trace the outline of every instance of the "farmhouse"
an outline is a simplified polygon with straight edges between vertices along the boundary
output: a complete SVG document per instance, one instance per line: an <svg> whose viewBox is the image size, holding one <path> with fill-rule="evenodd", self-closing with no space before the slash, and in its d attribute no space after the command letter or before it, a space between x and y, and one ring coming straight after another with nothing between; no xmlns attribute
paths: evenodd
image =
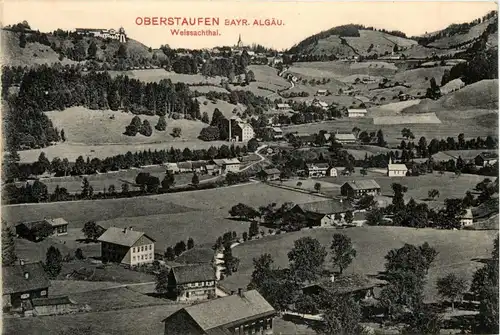
<svg viewBox="0 0 500 335"><path fill-rule="evenodd" d="M48 219L48 218L40 221L24 222L16 225L16 234L20 236L29 240L35 241L39 241L48 236L56 236L67 235L68 222L62 218Z"/></svg>
<svg viewBox="0 0 500 335"><path fill-rule="evenodd" d="M205 161L193 161L191 162L192 166L192 171L195 172L201 173L205 173L207 172L206 163Z"/></svg>
<svg viewBox="0 0 500 335"><path fill-rule="evenodd" d="M365 195L379 195L381 191L381 188L375 180L369 179L371 180L355 180L348 182L344 183L341 187L341 195L351 198L358 197Z"/></svg>
<svg viewBox="0 0 500 335"><path fill-rule="evenodd" d="M461 226L464 227L470 226L473 225L473 215L472 210L471 208L467 208L464 214L458 217L460 221Z"/></svg>
<svg viewBox="0 0 500 335"><path fill-rule="evenodd" d="M330 167L328 163L308 163L310 164L306 164L306 172L309 177L317 177L332 176L328 174L331 170Z"/></svg>
<svg viewBox="0 0 500 335"><path fill-rule="evenodd" d="M25 264L22 260L16 265L2 267L3 294L2 292L3 307L8 307L16 309L21 308L24 310L29 309L31 305L31 300L35 298L47 297L50 284L50 282L45 272L41 262Z"/></svg>
<svg viewBox="0 0 500 335"><path fill-rule="evenodd" d="M286 103L278 103L277 106L277 110L280 111L287 111L291 109L290 105Z"/></svg>
<svg viewBox="0 0 500 335"><path fill-rule="evenodd" d="M342 144L349 144L356 143L356 137L351 133L335 133L334 136L335 141Z"/></svg>
<svg viewBox="0 0 500 335"><path fill-rule="evenodd" d="M324 89L318 89L316 93L316 96L324 96L328 95L328 90Z"/></svg>
<svg viewBox="0 0 500 335"><path fill-rule="evenodd" d="M272 134L272 138L275 140L282 140L283 138L283 132L281 128L277 127L272 127L271 130Z"/></svg>
<svg viewBox="0 0 500 335"><path fill-rule="evenodd" d="M175 174L180 172L180 170L177 164L178 163L165 163L166 171Z"/></svg>
<svg viewBox="0 0 500 335"><path fill-rule="evenodd" d="M298 141L303 144L306 145L311 145L315 140L315 135L306 133L296 133L294 134L290 134L290 140L293 141Z"/></svg>
<svg viewBox="0 0 500 335"><path fill-rule="evenodd" d="M204 263L208 264L212 264L215 262L215 258L216 254L212 248L195 247L184 252L174 260L178 265L187 264L200 264Z"/></svg>
<svg viewBox="0 0 500 335"><path fill-rule="evenodd" d="M154 246L155 240L145 234L144 232L136 231L131 228L126 228L110 227L97 239L101 244L101 257L104 262L114 262L132 266L147 263L152 263L154 260Z"/></svg>
<svg viewBox="0 0 500 335"><path fill-rule="evenodd" d="M231 118L231 126L229 129L229 137L231 140L240 141L247 141L253 138L255 135L253 128L251 125L245 122L238 118L236 119Z"/></svg>
<svg viewBox="0 0 500 335"><path fill-rule="evenodd" d="M184 162L178 162L177 165L178 169L180 173L185 173L192 172L193 169L192 162L188 161Z"/></svg>
<svg viewBox="0 0 500 335"><path fill-rule="evenodd" d="M194 335L239 334L254 334L273 335L273 319L276 314L275 309L255 290L244 292L240 289L237 294L235 294L186 307L176 312L162 321L165 323L165 335L189 334Z"/></svg>
<svg viewBox="0 0 500 335"><path fill-rule="evenodd" d="M390 177L397 177L406 176L408 169L406 165L404 164L393 164L392 162L392 158L390 158L389 161L387 169L387 175Z"/></svg>
<svg viewBox="0 0 500 335"><path fill-rule="evenodd" d="M340 175L345 169L344 167L330 167L328 171L327 172L327 176L336 177Z"/></svg>
<svg viewBox="0 0 500 335"><path fill-rule="evenodd" d="M385 282L368 278L368 277L357 274L352 274L350 275L342 275L337 278L333 275L329 278L325 278L315 283L310 284L302 288L303 293L309 295L315 295L326 292L338 297L350 295L355 299L359 301L369 299L374 297L374 289L383 286Z"/></svg>
<svg viewBox="0 0 500 335"><path fill-rule="evenodd" d="M236 158L231 158L233 159L213 159L211 162L219 168L221 172L225 173L230 172L238 172L240 169L241 162Z"/></svg>
<svg viewBox="0 0 500 335"><path fill-rule="evenodd" d="M311 104L311 106L323 109L323 110L327 110L329 105L325 102L317 99L314 99Z"/></svg>
<svg viewBox="0 0 500 335"><path fill-rule="evenodd" d="M79 307L76 302L71 299L67 296L51 296L53 297L38 298L32 299L32 305L33 309L31 312L32 314L37 316L50 315L64 314L78 311Z"/></svg>
<svg viewBox="0 0 500 335"><path fill-rule="evenodd" d="M365 117L367 114L367 110L365 109L348 109L348 117L350 118L354 118Z"/></svg>
<svg viewBox="0 0 500 335"><path fill-rule="evenodd" d="M329 200L327 201L320 201L295 205L292 209L293 212L304 214L308 220L310 226L320 226L322 227L345 224L345 213L355 210L349 202L340 200Z"/></svg>
<svg viewBox="0 0 500 335"><path fill-rule="evenodd" d="M280 179L281 171L275 168L271 168L269 169L264 169L258 172L257 175L261 180L270 181L274 180L278 180Z"/></svg>
<svg viewBox="0 0 500 335"><path fill-rule="evenodd" d="M474 160L476 165L486 167L484 166L489 166L493 165L498 162L498 154L493 152L482 152L482 153L476 156L475 160Z"/></svg>
<svg viewBox="0 0 500 335"><path fill-rule="evenodd" d="M192 264L172 267L168 275L168 281L167 285L168 295L175 299L178 301L194 301L211 299L216 297L215 291L216 285L216 279L215 270L212 264L205 264Z"/></svg>

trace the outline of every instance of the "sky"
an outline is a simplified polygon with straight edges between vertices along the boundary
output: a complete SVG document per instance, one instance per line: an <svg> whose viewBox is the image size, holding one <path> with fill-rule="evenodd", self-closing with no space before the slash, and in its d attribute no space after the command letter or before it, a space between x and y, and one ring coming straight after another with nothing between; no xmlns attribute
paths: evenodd
<svg viewBox="0 0 500 335"><path fill-rule="evenodd" d="M3 1L2 25L14 24L24 20L28 21L32 28L45 32L57 29L72 30L76 28L117 28L123 26L128 36L154 48L167 44L175 48L201 48L236 44L240 33L245 46L256 43L282 50L290 47L311 35L338 25L353 23L379 28L404 31L409 37L442 29L453 23L469 22L484 15L498 6L496 2L425 2L419 1L381 2L377 1L365 2L358 1L326 2L259 1L255 0L237 1L220 0L216 1L207 0L191 1L130 0L110 1L91 0L81 1L33 0ZM141 25L135 24L139 16L143 22L145 17L156 17L219 18L220 26L189 26ZM172 29L203 30L207 29L218 30L220 36L172 36ZM282 26L253 26L254 20L274 19L283 21ZM225 26L225 19L248 19L249 26Z"/></svg>

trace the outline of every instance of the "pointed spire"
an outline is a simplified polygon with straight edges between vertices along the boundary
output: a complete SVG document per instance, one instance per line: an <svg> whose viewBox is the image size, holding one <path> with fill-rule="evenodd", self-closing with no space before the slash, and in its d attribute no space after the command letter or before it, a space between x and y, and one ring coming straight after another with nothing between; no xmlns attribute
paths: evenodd
<svg viewBox="0 0 500 335"><path fill-rule="evenodd" d="M392 156L389 156L389 165L393 164L392 163Z"/></svg>

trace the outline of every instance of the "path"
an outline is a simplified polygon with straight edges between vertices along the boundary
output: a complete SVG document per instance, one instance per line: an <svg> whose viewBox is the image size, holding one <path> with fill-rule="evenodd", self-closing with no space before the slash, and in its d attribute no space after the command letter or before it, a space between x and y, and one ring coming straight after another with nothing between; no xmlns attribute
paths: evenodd
<svg viewBox="0 0 500 335"><path fill-rule="evenodd" d="M238 171L241 172L245 171L248 169L259 163L260 163L267 159L258 152L265 148L269 145L261 145L256 149L255 154L259 156L260 158L260 160L252 163L246 167Z"/></svg>

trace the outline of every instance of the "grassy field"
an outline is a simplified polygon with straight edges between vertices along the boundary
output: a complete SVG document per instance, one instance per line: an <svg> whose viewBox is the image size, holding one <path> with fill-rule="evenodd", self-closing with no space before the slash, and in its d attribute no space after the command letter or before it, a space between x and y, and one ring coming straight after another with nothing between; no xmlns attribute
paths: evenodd
<svg viewBox="0 0 500 335"><path fill-rule="evenodd" d="M202 114L206 111L211 121L213 113L217 107L227 119L235 115L232 111L236 109L239 112L244 112L247 107L241 104L235 105L225 101L217 100L215 104L204 97L203 96L196 98L200 103L200 113ZM202 127L208 126L207 124Z"/></svg>
<svg viewBox="0 0 500 335"><path fill-rule="evenodd" d="M135 186L135 178L140 172L149 173L154 176L158 177L160 181L164 178L166 170L164 166L157 165L140 168L135 168L131 169L86 176L74 176L59 177L45 178L41 180L47 187L49 193L52 193L57 186L66 188L69 193L80 193L82 189L82 182L84 177L88 180L90 184L93 188L95 193L103 192L105 188L107 193L110 186L114 185L117 192L121 192L121 185L125 183L128 184L131 191L141 189ZM175 174L175 186L185 185L191 183L193 174L190 173ZM197 174L201 182L205 180L213 178L213 175L201 174ZM25 181L16 183L17 187L25 185Z"/></svg>
<svg viewBox="0 0 500 335"><path fill-rule="evenodd" d="M481 264L472 259L490 256L496 231L456 231L425 229L415 229L396 227L356 227L340 231L350 237L357 252L357 256L346 271L348 273L360 273L368 275L376 275L384 269L385 256L389 250L400 247L407 243L419 245L426 242L436 249L439 253L429 272L427 284L425 288L425 296L427 300L433 300L437 298L435 283L438 278L450 272L456 272L470 280L474 270ZM275 262L275 266L286 267L288 263L287 252L292 249L294 240L302 237L309 236L317 239L328 249L336 229L307 229L302 231L271 236L262 239L244 243L233 249L233 255L241 259L238 272L222 281L222 285L233 290L239 287L245 287L249 282L253 268L252 259L266 253L271 254ZM326 266L331 267L330 257L327 257Z"/></svg>
<svg viewBox="0 0 500 335"><path fill-rule="evenodd" d="M290 67L289 72L293 73L298 76L311 76L319 79L326 78L331 78L340 79L354 74L376 76L390 76L394 74L397 69L394 64L382 62L371 62L353 63L338 61L333 61L329 62L317 62L297 63Z"/></svg>
<svg viewBox="0 0 500 335"><path fill-rule="evenodd" d="M216 85L220 84L221 77L205 77L200 74L180 74L162 69L148 69L144 70L116 71L109 71L111 77L115 77L121 75L125 75L132 79L136 79L145 82L158 82L163 79L170 79L174 83L180 82L188 84L210 83Z"/></svg>
<svg viewBox="0 0 500 335"><path fill-rule="evenodd" d="M83 144L87 145L106 144L137 144L165 142L168 146L169 142L180 142L188 140L196 140L201 130L205 126L201 121L181 120L167 119L167 130L159 132L153 127L158 123L159 116L152 116L140 115L141 121L148 120L153 130L153 134L149 137L139 134L135 136L128 136L123 134L127 125L129 125L134 115L131 113L125 113L117 111L105 110L90 110L84 107L74 107L61 111L54 111L45 113L58 129L64 129L66 137L66 143L71 144ZM174 127L180 127L182 130L180 138L175 138L171 135Z"/></svg>
<svg viewBox="0 0 500 335"><path fill-rule="evenodd" d="M416 115L408 115L378 116L374 117L373 120L374 125L391 125L414 124L440 124L441 122L437 117L435 113L424 113Z"/></svg>

